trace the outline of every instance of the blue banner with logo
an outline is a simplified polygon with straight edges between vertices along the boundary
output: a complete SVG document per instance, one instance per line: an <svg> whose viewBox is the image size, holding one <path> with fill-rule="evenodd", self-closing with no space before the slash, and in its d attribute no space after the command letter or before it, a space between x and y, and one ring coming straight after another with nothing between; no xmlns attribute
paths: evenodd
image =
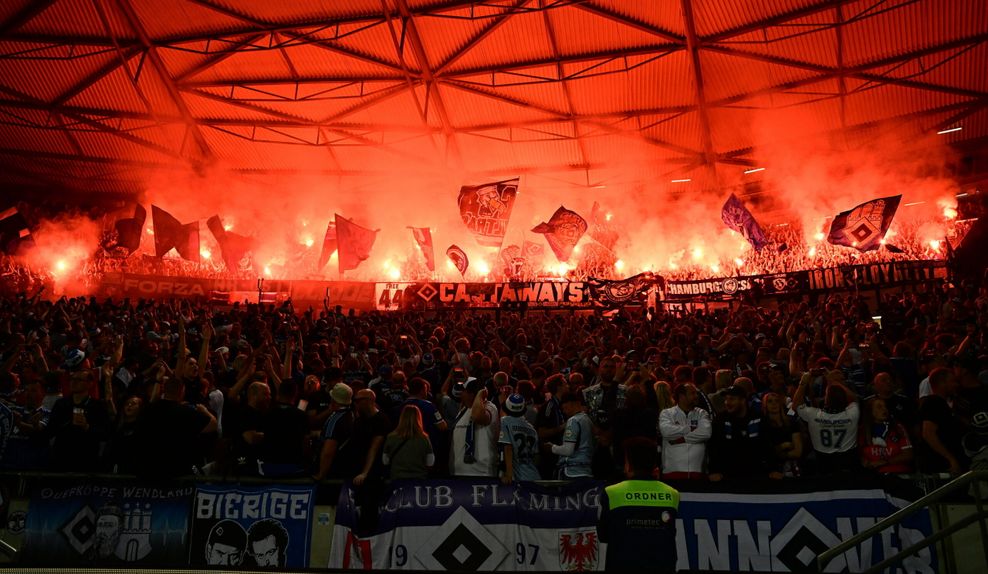
<svg viewBox="0 0 988 574"><path fill-rule="evenodd" d="M266 568L279 567L306 568L309 562L309 545L315 488L310 486L246 486L230 487L217 485L213 486L199 486L196 490L192 511L193 521L188 564L195 566L234 566Z"/></svg>
<svg viewBox="0 0 988 574"><path fill-rule="evenodd" d="M20 559L22 564L36 566L113 567L155 567L184 565L187 556L186 539L189 523L188 511L193 487L167 488L107 484L69 485L61 481L38 484L32 491L26 522L24 543Z"/></svg>
<svg viewBox="0 0 988 574"><path fill-rule="evenodd" d="M818 554L854 536L909 503L896 498L881 490L840 490L794 494L772 494L682 493L677 535L678 569L691 570L796 572L812 570L811 564ZM928 511L921 511L909 519L839 556L826 568L826 572L861 572L932 534L932 526ZM906 572L933 574L938 571L936 557L929 548L907 559L903 563Z"/></svg>
<svg viewBox="0 0 988 574"><path fill-rule="evenodd" d="M382 499L376 528L362 525L355 499L360 493L352 487L342 488L328 567L359 569L510 571L603 571L607 545L598 541L596 529L603 484L588 481L553 489L532 484L503 485L494 480L395 482ZM767 495L683 492L677 522L677 569L731 571L806 571L819 553L859 533L908 503L879 489ZM825 571L860 572L933 533L929 514L925 511L836 558ZM906 572L936 573L936 556L926 549L903 563Z"/></svg>

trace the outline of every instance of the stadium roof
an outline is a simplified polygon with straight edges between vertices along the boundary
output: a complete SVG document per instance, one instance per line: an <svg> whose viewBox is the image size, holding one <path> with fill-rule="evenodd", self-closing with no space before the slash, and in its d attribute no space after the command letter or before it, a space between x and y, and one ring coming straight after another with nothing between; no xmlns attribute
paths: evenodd
<svg viewBox="0 0 988 574"><path fill-rule="evenodd" d="M791 136L846 127L860 134L888 119L914 123L924 133L964 127L941 136L954 143L988 137L988 3L980 0L390 0L6 0L0 4L0 183L5 189L38 188L116 195L140 193L156 173L216 167L246 174L309 173L369 179L400 166L451 170L472 178L535 174L586 187L661 178L691 179L698 188L714 186L726 174L760 166L754 127L764 110L796 109L815 121L791 126Z"/></svg>

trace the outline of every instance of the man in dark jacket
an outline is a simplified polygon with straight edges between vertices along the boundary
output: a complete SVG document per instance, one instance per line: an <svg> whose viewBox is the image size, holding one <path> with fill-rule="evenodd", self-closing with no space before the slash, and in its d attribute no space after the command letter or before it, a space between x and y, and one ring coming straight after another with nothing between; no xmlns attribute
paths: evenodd
<svg viewBox="0 0 988 574"><path fill-rule="evenodd" d="M724 391L724 412L718 416L713 425L713 433L709 443L709 480L714 481L737 478L767 477L769 472L767 463L768 453L765 443L760 434L761 418L754 415L748 410L747 391L735 384Z"/></svg>

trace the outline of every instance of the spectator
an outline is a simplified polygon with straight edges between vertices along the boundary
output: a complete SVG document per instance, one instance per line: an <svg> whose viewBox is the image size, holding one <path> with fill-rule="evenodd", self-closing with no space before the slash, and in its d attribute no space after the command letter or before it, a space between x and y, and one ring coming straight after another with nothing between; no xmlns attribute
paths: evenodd
<svg viewBox="0 0 988 574"><path fill-rule="evenodd" d="M262 381L253 381L247 389L247 404L233 402L225 407L225 413L229 415L229 420L224 425L230 433L234 458L238 471L253 474L257 472L262 447L265 437L264 431L268 425L267 421L271 404L271 390L267 383Z"/></svg>
<svg viewBox="0 0 988 574"><path fill-rule="evenodd" d="M355 408L357 417L354 426L354 435L352 440L355 444L355 452L362 454L363 462L353 479L354 484L359 486L369 478L377 480L383 477L381 458L381 450L385 439L391 427L387 415L378 409L374 392L368 389L357 391L355 398Z"/></svg>
<svg viewBox="0 0 988 574"><path fill-rule="evenodd" d="M593 477L592 466L594 447L594 438L592 421L586 412L583 395L570 391L561 398L563 411L567 418L562 445L545 443L545 448L555 455L559 456L559 479L588 478Z"/></svg>
<svg viewBox="0 0 988 574"><path fill-rule="evenodd" d="M332 411L323 428L321 435L322 442L317 471L313 478L318 481L328 477L339 478L351 478L354 474L351 469L355 466L352 462L354 449L351 444L353 432L355 414L351 407L353 393L351 388L344 383L337 383L330 391L332 402Z"/></svg>
<svg viewBox="0 0 988 574"><path fill-rule="evenodd" d="M259 473L271 477L303 475L306 471L309 454L308 436L309 432L309 417L298 407L298 384L292 380L284 380L278 388L277 400L265 419L263 431L264 438L259 450Z"/></svg>
<svg viewBox="0 0 988 574"><path fill-rule="evenodd" d="M48 455L47 432L51 411L42 405L45 395L43 386L39 380L24 382L21 395L22 405L11 404L9 408L13 411L13 427L7 443L6 450L0 460L0 467L8 469L40 469L46 467Z"/></svg>
<svg viewBox="0 0 988 574"><path fill-rule="evenodd" d="M504 406L505 415L501 419L501 425L498 442L502 450L504 465L504 470L502 474L502 482L507 485L512 482L533 481L541 479L536 464L536 456L538 452L539 438L535 429L524 417L526 405L524 397L519 394L511 394L506 400Z"/></svg>
<svg viewBox="0 0 988 574"><path fill-rule="evenodd" d="M556 373L548 377L545 382L548 397L539 409L535 425L540 443L557 441L561 442L566 423L566 417L561 405L561 399L569 390L569 383L563 374ZM557 465L557 458L549 452L543 452L538 457L539 461L538 466L541 476L553 476Z"/></svg>
<svg viewBox="0 0 988 574"><path fill-rule="evenodd" d="M799 462L803 453L803 435L795 421L787 414L782 396L775 393L766 393L763 397L764 412L760 431L768 449L769 477L775 479L800 476Z"/></svg>
<svg viewBox="0 0 988 574"><path fill-rule="evenodd" d="M422 414L415 404L406 404L402 409L396 429L388 435L383 448L382 462L389 470L390 478L394 480L401 479L424 479L428 477L429 469L434 465L436 458L428 435L423 428Z"/></svg>
<svg viewBox="0 0 988 574"><path fill-rule="evenodd" d="M448 424L436 407L428 398L430 394L430 383L421 377L414 377L408 383L409 398L405 401L405 405L413 405L418 408L422 419L424 429L428 435L437 460L443 460L442 455L446 454L446 432L448 428Z"/></svg>
<svg viewBox="0 0 988 574"><path fill-rule="evenodd" d="M497 476L496 432L499 427L498 412L494 404L487 400L487 390L477 378L471 378L467 380L461 395L461 408L454 422L451 441L450 464L451 473L455 476L481 476L492 477Z"/></svg>
<svg viewBox="0 0 988 574"><path fill-rule="evenodd" d="M48 427L52 436L50 458L53 468L64 471L94 471L98 469L100 446L107 438L110 426L109 415L103 402L92 398L91 390L96 380L91 370L82 370L70 374L70 396L58 400L52 409Z"/></svg>
<svg viewBox="0 0 988 574"><path fill-rule="evenodd" d="M623 442L636 437L644 438L652 441L656 441L658 424L658 411L647 405L645 394L640 385L633 385L626 390L624 407L616 410L616 414L614 422L614 443L615 461L620 467L614 470L619 473L625 466Z"/></svg>
<svg viewBox="0 0 988 574"><path fill-rule="evenodd" d="M719 481L725 479L764 477L768 475L766 444L761 434L762 420L760 416L749 414L747 404L747 393L740 386L732 386L725 393L724 401L725 412L714 421L709 446L709 477L711 481Z"/></svg>
<svg viewBox="0 0 988 574"><path fill-rule="evenodd" d="M960 474L964 468L965 459L961 443L963 432L963 426L955 414L949 401L956 393L958 384L951 370L945 367L938 367L931 372L929 377L931 394L924 399L920 411L920 417L922 421L922 437L926 446L923 467L928 472L949 472L955 475Z"/></svg>
<svg viewBox="0 0 988 574"><path fill-rule="evenodd" d="M141 452L142 440L138 432L138 422L142 417L145 402L140 396L130 396L124 403L108 446L108 466L114 473L127 474L137 474L136 460Z"/></svg>
<svg viewBox="0 0 988 574"><path fill-rule="evenodd" d="M217 421L203 404L185 403L186 392L184 380L176 378L167 378L163 384L162 397L146 407L137 424L136 435L138 444L137 475L149 478L168 478L194 474L194 467L203 466L202 453L204 449L203 434L216 432Z"/></svg>
<svg viewBox="0 0 988 574"><path fill-rule="evenodd" d="M823 409L805 405L805 394L811 380L810 373L804 373L793 399L798 416L808 424L810 438L815 457L814 463L818 474L830 474L855 470L860 467L856 451L858 427L860 412L854 395L848 388L838 383L832 383L826 388Z"/></svg>
<svg viewBox="0 0 988 574"><path fill-rule="evenodd" d="M659 427L664 444L662 450L662 473L667 480L689 479L706 479L706 473L704 468L706 445L712 434L712 427L709 413L697 406L698 399L695 387L690 383L684 383L675 389L674 396L677 404L662 411L659 416Z"/></svg>
<svg viewBox="0 0 988 574"><path fill-rule="evenodd" d="M876 375L873 380L873 385L874 394L864 399L866 401L873 399L880 399L884 402L890 418L904 427L908 432L918 425L916 402L902 394L895 391L892 377L889 373L881 372Z"/></svg>
<svg viewBox="0 0 988 574"><path fill-rule="evenodd" d="M899 474L912 472L913 451L911 442L904 426L892 418L885 400L875 397L865 401L860 436L861 463L864 468L872 469L881 474Z"/></svg>

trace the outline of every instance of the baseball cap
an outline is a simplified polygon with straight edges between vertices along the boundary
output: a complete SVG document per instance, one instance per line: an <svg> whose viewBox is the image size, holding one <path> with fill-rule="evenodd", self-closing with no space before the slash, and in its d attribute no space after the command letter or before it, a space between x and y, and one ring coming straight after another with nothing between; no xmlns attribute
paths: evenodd
<svg viewBox="0 0 988 574"><path fill-rule="evenodd" d="M393 370L392 366L387 364L384 364L379 367L378 372L383 375L388 375L392 374Z"/></svg>
<svg viewBox="0 0 988 574"><path fill-rule="evenodd" d="M230 352L229 348L225 346L222 346L215 349L214 352L222 355L226 355L228 356Z"/></svg>
<svg viewBox="0 0 988 574"><path fill-rule="evenodd" d="M338 383L330 390L330 396L335 403L343 405L350 405L352 401L353 392L350 386L349 386L344 383Z"/></svg>
<svg viewBox="0 0 988 574"><path fill-rule="evenodd" d="M432 365L434 361L434 356L430 353L425 353L422 357L422 363L426 365Z"/></svg>
<svg viewBox="0 0 988 574"><path fill-rule="evenodd" d="M509 396L506 400L504 406L505 410L510 414L519 415L525 412L525 399L519 394L516 393Z"/></svg>

